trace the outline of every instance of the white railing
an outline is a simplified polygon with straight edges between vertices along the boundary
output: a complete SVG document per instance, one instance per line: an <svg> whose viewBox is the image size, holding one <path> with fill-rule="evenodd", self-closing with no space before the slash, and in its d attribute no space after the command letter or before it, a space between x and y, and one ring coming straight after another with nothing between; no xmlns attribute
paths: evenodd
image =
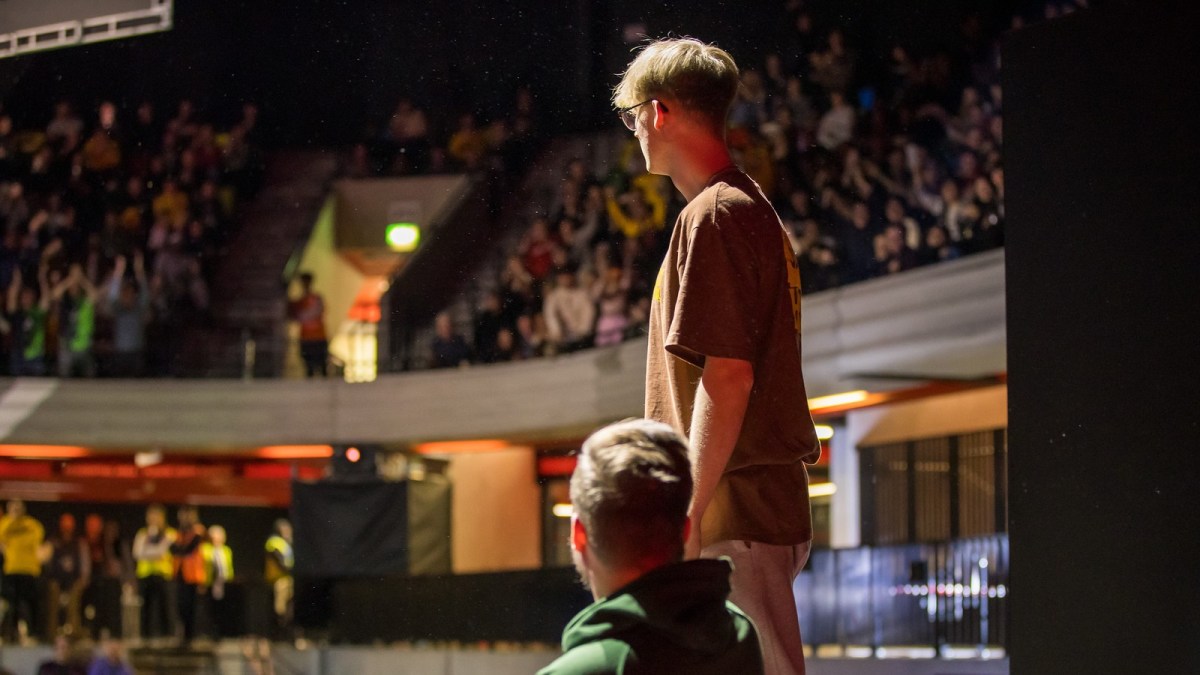
<svg viewBox="0 0 1200 675"><path fill-rule="evenodd" d="M148 8L99 16L53 23L0 34L0 58L75 45L86 44L168 30L173 27L173 0L150 0Z"/></svg>

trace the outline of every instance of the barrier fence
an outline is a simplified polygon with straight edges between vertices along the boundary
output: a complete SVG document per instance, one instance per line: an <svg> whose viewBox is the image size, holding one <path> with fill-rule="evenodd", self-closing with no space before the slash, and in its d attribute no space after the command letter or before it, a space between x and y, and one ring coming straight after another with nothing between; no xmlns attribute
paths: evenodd
<svg viewBox="0 0 1200 675"><path fill-rule="evenodd" d="M1008 536L1003 534L945 542L841 549L814 550L804 571L798 577L795 584L802 633L806 643L818 647L822 645L863 646L877 650L886 646L929 646L941 653L946 646L976 646L982 648L1008 648L1007 626L1009 553Z"/></svg>

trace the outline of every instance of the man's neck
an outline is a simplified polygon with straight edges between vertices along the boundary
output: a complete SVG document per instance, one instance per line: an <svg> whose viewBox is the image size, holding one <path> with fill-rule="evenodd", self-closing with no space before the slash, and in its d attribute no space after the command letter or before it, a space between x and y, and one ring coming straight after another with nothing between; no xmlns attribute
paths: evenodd
<svg viewBox="0 0 1200 675"><path fill-rule="evenodd" d="M675 186L684 196L689 203L703 191L713 176L723 169L734 165L723 138L715 135L704 133L697 133L682 140L675 149L675 156L671 167L670 176Z"/></svg>
<svg viewBox="0 0 1200 675"><path fill-rule="evenodd" d="M596 600L608 597L616 591L631 583L641 576L644 572L638 569L625 568L618 570L594 570L589 581L589 585Z"/></svg>

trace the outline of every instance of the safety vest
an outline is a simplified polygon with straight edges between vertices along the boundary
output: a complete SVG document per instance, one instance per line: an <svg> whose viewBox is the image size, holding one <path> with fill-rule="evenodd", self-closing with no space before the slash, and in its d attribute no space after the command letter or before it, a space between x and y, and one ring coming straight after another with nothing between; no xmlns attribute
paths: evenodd
<svg viewBox="0 0 1200 675"><path fill-rule="evenodd" d="M281 578L290 577L292 568L294 564L293 550L291 544L279 535L272 535L266 542L265 549L267 553L265 577L268 582L273 582ZM283 569L278 563L272 553L277 553L283 560Z"/></svg>
<svg viewBox="0 0 1200 675"><path fill-rule="evenodd" d="M228 545L215 546L211 543L207 542L202 544L200 549L207 573L207 582L210 586L216 578L218 560L222 563L225 570L225 581L231 581L234 577L234 572L232 552Z"/></svg>
<svg viewBox="0 0 1200 675"><path fill-rule="evenodd" d="M136 569L137 578L147 578L153 576L158 576L169 579L173 571L173 556L167 551L162 556L152 559L138 559ZM172 528L165 528L164 535L168 540L173 541L177 538L177 532ZM146 536L146 529L142 528L137 534L141 536Z"/></svg>
<svg viewBox="0 0 1200 675"><path fill-rule="evenodd" d="M206 563L201 550L202 542L191 553L184 555L174 555L174 576L181 577L186 584L201 585L207 583L207 570ZM195 526L190 533L190 537L199 538L204 538L204 530L202 526ZM192 540L181 535L176 544L185 545Z"/></svg>

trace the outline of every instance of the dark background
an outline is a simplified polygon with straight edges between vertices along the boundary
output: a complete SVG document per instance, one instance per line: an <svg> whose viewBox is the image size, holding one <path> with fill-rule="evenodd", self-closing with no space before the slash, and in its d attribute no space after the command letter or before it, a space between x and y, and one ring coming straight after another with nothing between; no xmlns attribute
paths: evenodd
<svg viewBox="0 0 1200 675"><path fill-rule="evenodd" d="M459 112L475 111L487 119L509 117L518 86L528 85L534 94L541 128L546 131L575 131L614 126L607 92L631 57L621 29L629 23L643 23L651 36L690 35L727 47L743 67L760 66L763 54L780 49L792 28L781 0L758 2L708 0L686 3L649 3L626 0L564 0L560 2L456 0L428 3L375 0L271 3L242 0L176 0L173 31L0 61L0 99L19 124L44 125L54 101L67 95L87 110L108 97L130 110L144 97L158 103L160 118L170 117L179 98L193 96L201 112L221 124L236 120L242 100L254 100L263 107L262 130L275 145L340 144L360 139L366 128L385 119L401 96L409 96L432 113L435 130L448 130ZM834 25L846 28L851 45L873 45L860 58L865 73L879 66L875 55L897 39L920 50L962 51L961 25L974 12L987 35L1006 25L1015 8L1038 3L988 0L928 0L896 3L883 0L843 0L809 4L819 33Z"/></svg>
<svg viewBox="0 0 1200 675"><path fill-rule="evenodd" d="M1200 106L1200 49L1195 36L1200 16L1194 3L1125 3L1015 33L1004 50L1005 123L1008 225L1006 232L1010 430L1011 670L1018 675L1050 673L1200 673L1200 577L1196 566L1200 528L1200 384L1197 379L1200 224L1196 208L1196 180L1200 173L1200 140L1195 115Z"/></svg>

